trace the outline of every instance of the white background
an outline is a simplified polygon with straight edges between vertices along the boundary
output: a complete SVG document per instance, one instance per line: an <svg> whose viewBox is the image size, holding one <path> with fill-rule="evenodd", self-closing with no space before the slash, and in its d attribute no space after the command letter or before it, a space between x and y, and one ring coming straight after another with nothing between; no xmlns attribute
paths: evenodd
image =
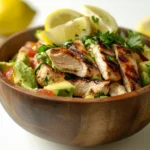
<svg viewBox="0 0 150 150"><path fill-rule="evenodd" d="M141 131L133 136L127 139L111 144L89 148L74 147L70 146L62 145L51 142L46 141L35 136L27 132L16 124L7 114L0 104L0 150L82 150L86 149L95 150L150 150L150 124ZM58 8L72 8L81 12L83 4L90 4L95 5L107 10L109 12L115 17L117 21L120 26L127 27L135 30L138 23L144 16L150 16L150 0L94 0L78 0L74 1L68 0L25 0L29 2L38 12L36 16L31 25L31 26L35 26L42 25L47 15L52 11Z"/></svg>

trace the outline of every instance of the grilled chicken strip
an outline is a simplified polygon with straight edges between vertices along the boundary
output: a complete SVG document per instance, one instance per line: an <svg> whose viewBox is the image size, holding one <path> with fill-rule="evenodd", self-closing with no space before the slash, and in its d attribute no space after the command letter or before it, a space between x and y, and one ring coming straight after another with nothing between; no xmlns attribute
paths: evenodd
<svg viewBox="0 0 150 150"><path fill-rule="evenodd" d="M81 41L77 40L73 42L69 49L63 48L54 48L50 50L46 51L46 52L50 58L56 68L58 68L61 72L65 72L73 74L78 76L81 77L96 79L100 79L101 77L100 73L96 64L93 60L88 54L86 51L84 46Z"/></svg>
<svg viewBox="0 0 150 150"><path fill-rule="evenodd" d="M105 80L118 81L122 78L121 77L119 70L119 67L116 60L114 51L110 50L112 49L107 49L101 44L92 44L89 48L90 51L91 49L95 57L96 62L100 71L102 75L102 76Z"/></svg>
<svg viewBox="0 0 150 150"><path fill-rule="evenodd" d="M121 71L124 84L125 87L128 92L134 91L135 90L141 88L140 78L139 76L137 64L135 59L133 55L133 52L131 50L119 45L114 44L116 45L113 46L115 51L118 62L119 62L120 68Z"/></svg>
<svg viewBox="0 0 150 150"><path fill-rule="evenodd" d="M114 82L110 84L110 91L109 92L110 96L115 96L120 95L126 93L126 90L124 86L116 82Z"/></svg>
<svg viewBox="0 0 150 150"><path fill-rule="evenodd" d="M48 65L44 64L43 65L42 64L40 68L36 73L36 79L39 85L43 87L52 83L55 82L64 80L64 75L65 77L64 73L57 72L52 68Z"/></svg>
<svg viewBox="0 0 150 150"><path fill-rule="evenodd" d="M89 94L97 95L95 94L99 93L105 93L103 94L107 95L109 91L109 85L110 81L101 81L95 80L94 82L94 80L78 79L76 80L69 80L69 82L75 86L75 89L73 95L75 96L84 97Z"/></svg>

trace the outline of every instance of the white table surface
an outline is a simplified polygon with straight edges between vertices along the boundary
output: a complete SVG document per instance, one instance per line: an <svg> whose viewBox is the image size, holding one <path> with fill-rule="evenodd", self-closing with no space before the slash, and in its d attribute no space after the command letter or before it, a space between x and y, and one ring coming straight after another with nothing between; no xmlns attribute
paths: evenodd
<svg viewBox="0 0 150 150"><path fill-rule="evenodd" d="M8 115L5 111L0 104L0 150L82 150L86 149L95 150L150 150L150 125L149 125L135 135L131 137L115 143L109 144L102 146L98 146L90 148L73 147L71 146L62 145L51 142L46 141L35 136L27 132L15 123ZM135 29L137 24L142 17L150 15L150 0L94 0L75 0L77 1L67 0L25 0L29 2L38 12L36 16L31 25L32 26L42 25L48 13L58 8L72 8L76 10L82 10L82 4L90 4L98 6L110 12L116 19L119 25L133 29Z"/></svg>

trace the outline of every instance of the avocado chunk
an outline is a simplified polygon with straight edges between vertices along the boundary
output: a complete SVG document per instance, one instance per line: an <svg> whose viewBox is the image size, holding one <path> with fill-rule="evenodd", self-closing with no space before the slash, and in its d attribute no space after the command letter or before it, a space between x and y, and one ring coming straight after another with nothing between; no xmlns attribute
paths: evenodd
<svg viewBox="0 0 150 150"><path fill-rule="evenodd" d="M142 72L141 74L141 78L142 86L146 86L146 85L150 84L150 77L148 73L146 72Z"/></svg>
<svg viewBox="0 0 150 150"><path fill-rule="evenodd" d="M144 51L142 53L143 56L149 60L150 60L150 47L149 47L145 45L144 46Z"/></svg>
<svg viewBox="0 0 150 150"><path fill-rule="evenodd" d="M12 62L0 62L0 71L4 72L4 71L8 70L14 66L14 63Z"/></svg>
<svg viewBox="0 0 150 150"><path fill-rule="evenodd" d="M52 90L55 94L57 96L72 97L73 93L73 92L75 88L70 82L66 81L61 81L63 82L54 83L44 87L44 89L48 90Z"/></svg>
<svg viewBox="0 0 150 150"><path fill-rule="evenodd" d="M32 68L27 66L23 61L18 61L20 60L16 61L13 68L14 68L14 75L13 73L14 77L14 83L19 85L25 88L30 89L34 89L38 88L36 81L35 75L33 70Z"/></svg>
<svg viewBox="0 0 150 150"><path fill-rule="evenodd" d="M17 56L17 57L16 61L20 61L24 62L27 66L30 66L30 61L28 56L26 52L20 51Z"/></svg>
<svg viewBox="0 0 150 150"><path fill-rule="evenodd" d="M140 72L145 72L149 74L150 74L150 61L147 61L139 63L139 68Z"/></svg>

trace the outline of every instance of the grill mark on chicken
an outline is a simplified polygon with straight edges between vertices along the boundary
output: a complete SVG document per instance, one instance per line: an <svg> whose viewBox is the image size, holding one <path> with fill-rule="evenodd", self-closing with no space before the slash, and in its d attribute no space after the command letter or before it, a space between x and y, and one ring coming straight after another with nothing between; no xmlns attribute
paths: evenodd
<svg viewBox="0 0 150 150"><path fill-rule="evenodd" d="M54 49L55 48L51 49L51 52L54 54L59 52L61 50L56 48Z"/></svg>
<svg viewBox="0 0 150 150"><path fill-rule="evenodd" d="M122 78L127 91L130 92L135 90L141 88L141 84L139 75L138 70L137 64L133 54L131 50L119 45L116 45L115 43L114 48L116 55L117 58L119 63L121 72L122 74Z"/></svg>
<svg viewBox="0 0 150 150"><path fill-rule="evenodd" d="M64 73L58 72L56 71L48 65L47 64L43 64L40 68L36 73L36 77L38 84L42 87L46 86L48 84L59 81L64 80ZM46 77L48 81L47 81L48 83L45 82L45 81Z"/></svg>
<svg viewBox="0 0 150 150"><path fill-rule="evenodd" d="M86 64L88 64L90 67L98 69L97 68L97 67L94 62L95 61L91 61L93 60L88 56L88 54L85 48L84 49L84 45L82 45L81 41L77 40L78 41L73 42L69 49L70 50L80 55L80 56Z"/></svg>
<svg viewBox="0 0 150 150"><path fill-rule="evenodd" d="M114 51L111 50L111 53L113 54L109 55L108 56L108 52L105 51L107 51L105 47L103 46L105 45L100 46L102 45L93 45L95 44L91 45L89 49L92 49L95 56L96 62L100 71L102 75L105 80L118 81L122 78L121 77L119 70L119 67L116 60L112 60L112 61L107 58L111 57L114 57L115 55Z"/></svg>
<svg viewBox="0 0 150 150"><path fill-rule="evenodd" d="M101 76L97 66L93 59L88 55L88 53L85 48L82 42L78 40L77 40L73 42L73 44L68 48L70 49L64 48L66 47L60 48L54 48L50 50L46 51L47 55L49 56L53 63L60 71L70 73L76 75L80 77L99 79L101 78Z"/></svg>
<svg viewBox="0 0 150 150"><path fill-rule="evenodd" d="M89 94L95 95L99 93L105 93L103 94L107 95L109 91L109 87L110 81L101 81L93 80L87 79L89 80L83 78L77 79L76 80L72 79L73 80L67 80L76 87L75 88L73 95L75 96L84 97Z"/></svg>

